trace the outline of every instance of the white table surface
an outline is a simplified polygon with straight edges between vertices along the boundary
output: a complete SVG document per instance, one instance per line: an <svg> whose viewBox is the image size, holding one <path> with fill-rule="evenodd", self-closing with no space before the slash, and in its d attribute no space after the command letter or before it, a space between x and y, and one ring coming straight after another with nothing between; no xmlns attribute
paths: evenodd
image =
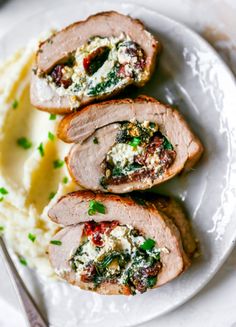
<svg viewBox="0 0 236 327"><path fill-rule="evenodd" d="M166 15L187 25L199 33L209 41L217 50L236 75L236 0L144 0L129 0L129 1L152 8L161 13ZM204 326L209 327L236 327L236 246L230 256L221 269L206 287L192 299L185 304L170 313L148 323L143 324L142 327L152 327L156 326L161 327L179 327L183 326L194 327ZM44 9L48 6L58 5L58 0L0 0L0 36L15 24L35 13ZM20 310L19 304L6 271L4 280L0 280L0 293L8 294L3 300L0 296L0 327L25 327L26 325ZM0 259L0 269L6 269Z"/></svg>

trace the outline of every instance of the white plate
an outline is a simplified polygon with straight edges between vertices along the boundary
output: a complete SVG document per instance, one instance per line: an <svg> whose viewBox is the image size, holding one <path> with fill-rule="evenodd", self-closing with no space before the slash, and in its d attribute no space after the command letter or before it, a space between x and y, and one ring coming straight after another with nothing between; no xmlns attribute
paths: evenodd
<svg viewBox="0 0 236 327"><path fill-rule="evenodd" d="M15 49L27 43L30 39L51 28L59 28L75 21L86 18L90 14L105 10L114 9L142 20L149 29L161 40L164 48L154 76L149 84L139 92L149 94L178 107L190 124L192 128L201 139L205 147L204 157L194 171L185 176L178 177L159 188L160 190L180 197L184 202L201 245L202 255L200 259L196 260L190 270L170 284L142 295L133 297L107 297L85 292L61 282L46 281L32 271L24 271L24 277L30 289L34 289L38 297L39 302L44 302L51 323L53 327L96 326L131 326L151 319L169 311L186 301L200 290L213 276L223 263L230 251L236 236L236 220L233 216L236 204L235 198L236 172L236 123L235 118L236 102L235 98L236 90L234 78L228 69L215 52L204 40L184 26L155 12L130 4L120 4L89 1L84 2L75 0L66 5L66 1L56 8L49 10L31 18L17 26L0 40L0 59L4 58L13 53Z"/></svg>

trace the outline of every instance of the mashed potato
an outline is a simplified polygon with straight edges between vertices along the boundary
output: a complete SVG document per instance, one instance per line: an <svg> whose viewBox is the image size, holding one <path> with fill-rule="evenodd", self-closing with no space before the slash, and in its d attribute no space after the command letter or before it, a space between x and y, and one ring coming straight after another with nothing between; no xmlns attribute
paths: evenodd
<svg viewBox="0 0 236 327"><path fill-rule="evenodd" d="M48 208L63 194L76 189L68 174L64 160L70 146L57 139L56 134L57 124L61 118L58 116L54 117L47 113L39 111L31 106L29 93L30 77L34 55L34 46L29 46L15 54L9 59L0 65L0 225L8 243L18 255L23 257L29 266L35 267L41 272L48 275L53 274L47 255L47 247L58 226L51 222L47 215ZM32 242L32 235L36 237Z"/></svg>

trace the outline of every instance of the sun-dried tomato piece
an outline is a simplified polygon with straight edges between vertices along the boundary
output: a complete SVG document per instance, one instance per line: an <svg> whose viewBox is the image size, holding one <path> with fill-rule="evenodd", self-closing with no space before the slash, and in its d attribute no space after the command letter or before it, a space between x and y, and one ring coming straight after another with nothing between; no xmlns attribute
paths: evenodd
<svg viewBox="0 0 236 327"><path fill-rule="evenodd" d="M151 277L157 276L157 275L159 272L162 266L161 262L157 262L154 266L145 268L142 269L142 273L144 276Z"/></svg>
<svg viewBox="0 0 236 327"><path fill-rule="evenodd" d="M68 88L72 83L72 82L71 78L67 79L64 78L63 73L63 68L66 66L63 64L60 64L56 65L51 73L51 76L54 82L58 87L63 86L64 88Z"/></svg>
<svg viewBox="0 0 236 327"><path fill-rule="evenodd" d="M100 247L104 245L104 243L102 239L101 233L100 233L96 231L96 233L95 231L92 235L92 241L95 245Z"/></svg>
<svg viewBox="0 0 236 327"><path fill-rule="evenodd" d="M88 236L92 234L96 226L96 223L93 221L89 221L91 222L86 222L84 225L84 227L83 232L85 236Z"/></svg>
<svg viewBox="0 0 236 327"><path fill-rule="evenodd" d="M93 75L104 63L107 59L110 51L109 47L105 46L101 46L103 47L100 47L95 50L86 57L83 60L83 65L85 70L88 75Z"/></svg>
<svg viewBox="0 0 236 327"><path fill-rule="evenodd" d="M163 138L158 136L155 136L150 144L147 146L146 151L146 152L150 154L154 154L157 148L161 147L163 143Z"/></svg>
<svg viewBox="0 0 236 327"><path fill-rule="evenodd" d="M61 65L56 65L53 70L51 74L51 76L53 80L57 86L61 86L61 81L63 74L62 75L62 70L64 67L64 65L60 64Z"/></svg>
<svg viewBox="0 0 236 327"><path fill-rule="evenodd" d="M96 275L96 270L95 265L91 263L92 264L87 265L85 268L85 269L81 275L81 277L80 277L82 282L88 283L89 282L93 282L94 278Z"/></svg>
<svg viewBox="0 0 236 327"><path fill-rule="evenodd" d="M173 150L163 150L162 152L161 150L160 157L160 161L162 165L166 168L170 166L174 160L176 156L176 152Z"/></svg>

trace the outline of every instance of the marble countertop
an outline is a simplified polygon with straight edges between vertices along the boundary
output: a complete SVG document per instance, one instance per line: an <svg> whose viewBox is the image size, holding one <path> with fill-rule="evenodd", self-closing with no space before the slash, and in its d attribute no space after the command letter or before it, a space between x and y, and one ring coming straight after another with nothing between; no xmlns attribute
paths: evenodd
<svg viewBox="0 0 236 327"><path fill-rule="evenodd" d="M236 75L236 0L172 0L168 1L164 0L145 0L145 6L153 9L185 24L200 34L211 43ZM172 326L177 327L186 326L193 327L201 325L209 327L236 327L236 303L235 299L236 289L236 246L230 256L216 275L201 292L185 304L170 313L142 325L144 327L153 327L158 325L158 327ZM58 0L7 0L9 1L0 0L0 36L4 34L13 24L17 23L33 14L46 8L58 4ZM5 280L0 282L0 293L8 294L4 301L0 296L0 327L26 327L13 287L5 271ZM128 0L137 4L143 5L143 1L139 0ZM1 269L5 269L1 259L0 264Z"/></svg>

